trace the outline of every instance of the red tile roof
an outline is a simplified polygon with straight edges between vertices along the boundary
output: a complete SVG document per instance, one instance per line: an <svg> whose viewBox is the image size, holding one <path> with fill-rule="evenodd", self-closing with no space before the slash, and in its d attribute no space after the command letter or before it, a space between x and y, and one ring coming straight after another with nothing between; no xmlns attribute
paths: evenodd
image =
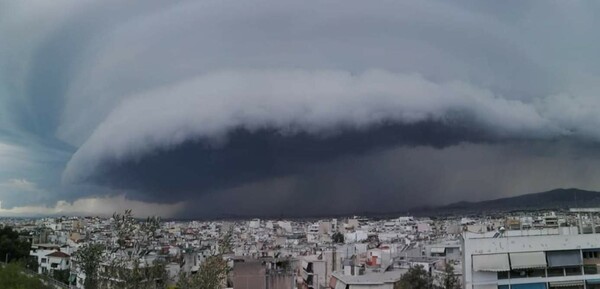
<svg viewBox="0 0 600 289"><path fill-rule="evenodd" d="M48 257L55 257L64 258L68 258L71 256L67 254L59 251L57 251L46 255Z"/></svg>

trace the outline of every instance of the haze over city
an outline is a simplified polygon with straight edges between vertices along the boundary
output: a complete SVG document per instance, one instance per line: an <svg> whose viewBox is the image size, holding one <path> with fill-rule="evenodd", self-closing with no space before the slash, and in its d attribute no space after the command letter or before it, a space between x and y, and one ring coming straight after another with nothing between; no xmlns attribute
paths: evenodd
<svg viewBox="0 0 600 289"><path fill-rule="evenodd" d="M399 212L422 206L436 206L461 201L478 201L563 188L600 190L600 136L599 59L597 2L471 1L199 1L57 1L0 1L0 216L79 215L107 215L130 208L139 216L158 215L165 217L276 216L301 216L371 212Z"/></svg>

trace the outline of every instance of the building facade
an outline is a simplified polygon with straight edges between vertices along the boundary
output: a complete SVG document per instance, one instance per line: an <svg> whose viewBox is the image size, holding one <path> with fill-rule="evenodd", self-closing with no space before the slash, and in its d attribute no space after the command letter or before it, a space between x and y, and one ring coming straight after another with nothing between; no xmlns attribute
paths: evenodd
<svg viewBox="0 0 600 289"><path fill-rule="evenodd" d="M485 234L465 233L463 237L463 283L466 289L545 289L552 288L593 289L600 288L600 234L579 234L577 228L568 227L535 230L509 231L501 233L490 232Z"/></svg>

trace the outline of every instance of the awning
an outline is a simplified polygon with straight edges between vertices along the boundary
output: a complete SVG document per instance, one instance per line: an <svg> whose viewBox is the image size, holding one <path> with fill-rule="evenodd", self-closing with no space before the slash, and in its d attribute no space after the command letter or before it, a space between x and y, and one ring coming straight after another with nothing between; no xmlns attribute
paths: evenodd
<svg viewBox="0 0 600 289"><path fill-rule="evenodd" d="M546 256L544 252L532 252L514 253L510 253L510 263L512 269L519 269L542 268L547 268Z"/></svg>
<svg viewBox="0 0 600 289"><path fill-rule="evenodd" d="M446 248L444 247L432 247L430 251L433 254L444 254L446 250Z"/></svg>
<svg viewBox="0 0 600 289"><path fill-rule="evenodd" d="M511 288L514 289L545 289L547 288L545 283L530 283L526 284L515 284L511 285Z"/></svg>
<svg viewBox="0 0 600 289"><path fill-rule="evenodd" d="M473 270L478 271L499 272L506 271L510 271L509 258L508 254L504 253L504 254L472 255L473 261Z"/></svg>
<svg viewBox="0 0 600 289"><path fill-rule="evenodd" d="M581 251L577 250L566 250L564 251L550 251L546 252L547 259L548 263L548 267L559 267L578 266L582 265Z"/></svg>
<svg viewBox="0 0 600 289"><path fill-rule="evenodd" d="M550 282L549 285L551 287L555 287L553 288L560 287L569 287L578 286L582 286L584 285L584 281L583 280L579 280L577 281L568 281L554 282Z"/></svg>

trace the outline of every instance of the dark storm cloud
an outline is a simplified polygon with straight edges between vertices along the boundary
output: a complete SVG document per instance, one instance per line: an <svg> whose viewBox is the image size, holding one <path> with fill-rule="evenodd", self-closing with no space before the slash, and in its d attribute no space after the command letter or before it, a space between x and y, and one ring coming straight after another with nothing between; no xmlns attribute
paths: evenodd
<svg viewBox="0 0 600 289"><path fill-rule="evenodd" d="M240 128L252 131L272 129L288 137L300 133L327 138L341 128L351 132L365 132L381 123L410 124L429 121L438 122L451 122L454 117L466 116L469 122L463 125L485 130L490 134L511 137L525 136L541 138L559 136L569 132L544 118L533 105L521 101L504 99L484 90L460 82L434 83L418 75L405 75L373 70L356 75L340 71L267 70L245 70L241 71L227 71L203 76L137 96L122 102L106 118L80 147L69 162L64 174L65 180L71 182L85 179L97 172L97 168L103 163L143 158L154 151L178 146L189 140L201 139L224 143L228 142L227 135L229 131Z"/></svg>
<svg viewBox="0 0 600 289"><path fill-rule="evenodd" d="M516 141L502 144L477 144L463 143L442 148L434 148L426 146L410 147L400 147L378 151L365 155L342 158L337 160L307 167L300 173L246 184L219 192L200 195L195 201L188 204L188 216L293 216L371 213L408 213L413 207L446 204L462 200L476 201L561 188L579 187L585 189L597 189L600 185L597 176L600 172L600 155L597 149L589 148L584 152L565 142L543 142Z"/></svg>
<svg viewBox="0 0 600 289"><path fill-rule="evenodd" d="M479 141L492 138L484 132L478 132L459 123L453 125L433 122L422 122L410 125L384 124L361 131L342 129L331 136L316 136L305 133L286 135L272 129L268 129L252 132L242 129L235 130L228 135L226 144L216 145L201 141L189 141L170 150L158 151L140 159L122 160L101 165L96 175L90 181L105 185L145 192L140 198L158 199L164 202L174 202L190 198L197 194L207 193L273 178L278 178L305 171L306 167L330 162L345 156L355 156L388 149L394 146L410 146L425 145L441 148L464 141Z"/></svg>
<svg viewBox="0 0 600 289"><path fill-rule="evenodd" d="M548 144L519 154L533 176L538 171L548 171L538 155L554 165L577 158L599 142L598 57L600 42L592 37L598 24L596 2L518 2L498 4L475 1L378 1L226 1L56 1L0 2L0 150L0 200L6 205L23 205L123 193L147 201L214 200L214 208L236 208L247 213L254 209L228 205L231 197L253 203L256 211L283 208L300 211L305 207L291 205L315 198L321 201L313 210L327 210L325 203L340 202L339 212L355 209L359 204L372 209L380 203L374 196L402 203L419 203L409 196L415 193L432 202L480 195L473 188L480 186L499 188L481 193L485 197L517 192L509 178L494 179L494 163L478 164L476 158L512 153L512 143L517 140ZM596 184L577 176L586 166L569 165L563 177L531 181L532 185L519 188L536 190L564 183L592 187ZM442 192L460 179L449 167L454 161L465 165L464 173L490 182L474 182ZM399 167L387 165L382 155L405 161ZM558 146L571 152L552 157L548 149ZM498 168L511 167L512 158L497 158ZM19 187L36 193L24 198L15 197ZM463 143L476 143L468 150L460 149ZM347 162L360 159L359 166Z"/></svg>

